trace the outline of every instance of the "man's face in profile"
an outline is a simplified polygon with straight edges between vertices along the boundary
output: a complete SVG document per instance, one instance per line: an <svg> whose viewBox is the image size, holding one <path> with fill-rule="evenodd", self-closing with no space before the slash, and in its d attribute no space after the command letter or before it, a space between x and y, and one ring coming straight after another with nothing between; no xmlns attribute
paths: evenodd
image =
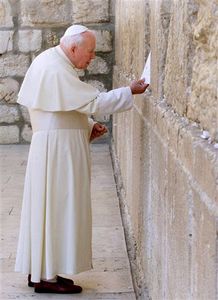
<svg viewBox="0 0 218 300"><path fill-rule="evenodd" d="M74 64L76 68L81 69L86 69L90 63L92 59L96 58L95 57L95 53L96 41L95 37L92 33L88 32L83 33L84 36L84 40L79 45L74 47L74 49L72 49L74 57Z"/></svg>

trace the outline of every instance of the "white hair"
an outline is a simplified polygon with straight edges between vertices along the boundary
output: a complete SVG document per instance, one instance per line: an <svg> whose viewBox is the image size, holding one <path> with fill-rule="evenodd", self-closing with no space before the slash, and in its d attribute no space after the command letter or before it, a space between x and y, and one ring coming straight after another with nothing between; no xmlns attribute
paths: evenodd
<svg viewBox="0 0 218 300"><path fill-rule="evenodd" d="M71 47L75 45L77 46L82 44L84 40L85 39L83 34L84 32L70 36L65 36L61 37L60 42L63 46L67 48ZM86 32L91 32L95 37L95 33L93 31L89 30L85 31Z"/></svg>

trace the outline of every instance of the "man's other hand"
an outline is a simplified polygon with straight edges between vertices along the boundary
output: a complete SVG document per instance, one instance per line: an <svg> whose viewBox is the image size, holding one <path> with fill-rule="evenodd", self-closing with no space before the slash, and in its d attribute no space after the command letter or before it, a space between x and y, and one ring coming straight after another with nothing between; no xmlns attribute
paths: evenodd
<svg viewBox="0 0 218 300"><path fill-rule="evenodd" d="M144 93L147 88L150 85L146 83L145 84L145 79L141 79L139 80L135 80L131 82L130 87L130 88L132 92L132 94L139 94Z"/></svg>
<svg viewBox="0 0 218 300"><path fill-rule="evenodd" d="M90 138L90 142L96 138L97 138L103 135L108 131L105 125L99 123L95 123L92 130Z"/></svg>

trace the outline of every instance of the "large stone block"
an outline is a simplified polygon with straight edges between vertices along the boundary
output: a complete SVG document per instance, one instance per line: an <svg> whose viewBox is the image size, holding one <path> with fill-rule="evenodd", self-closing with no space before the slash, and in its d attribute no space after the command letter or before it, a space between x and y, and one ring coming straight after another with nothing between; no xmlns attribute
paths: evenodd
<svg viewBox="0 0 218 300"><path fill-rule="evenodd" d="M25 124L22 130L21 135L24 141L27 142L31 142L32 136L32 130L30 125L29 124Z"/></svg>
<svg viewBox="0 0 218 300"><path fill-rule="evenodd" d="M150 94L144 93L146 94L142 94L139 98L139 96L134 97L140 99L141 96L142 98L140 102L142 103L138 103L137 99L135 99L135 104L137 107L138 109L139 107L143 116L150 125L151 123L151 126L156 126L156 113L157 115L156 107L156 103L154 103L154 99L150 97Z"/></svg>
<svg viewBox="0 0 218 300"><path fill-rule="evenodd" d="M152 70L151 93L141 97L135 96L133 111L113 115L113 135L121 172L122 186L120 183L121 204L125 212L127 236L134 241L129 250L133 272L133 278L137 292L143 287L148 287L150 299L165 299L169 300L182 299L216 299L215 280L216 256L215 250L216 229L214 224L217 205L218 188L217 183L218 176L217 155L213 146L200 138L200 131L196 124L192 124L186 117L188 107L192 105L193 90L192 75L196 77L195 85L196 97L192 112L196 121L205 115L208 120L207 125L211 128L217 128L217 98L214 92L216 68L215 56L217 36L214 32L217 27L217 8L216 1L192 0L173 1L167 0L149 0L150 8L146 5L148 1L135 1L120 0L116 2L115 47L116 65L114 69L114 88L125 85L131 80L139 77L150 45L152 53ZM192 190L195 188L199 194L199 203L205 201L206 205L200 206ZM150 9L150 28L146 27L148 23L146 18L147 8ZM203 6L196 25L198 5ZM193 28L197 28L195 46L193 42ZM198 107L198 95L202 93L202 105ZM192 73L193 62L196 66L196 74ZM201 66L201 54L203 60L205 71ZM213 116L206 112L207 105ZM198 81L203 86L197 90ZM150 29L152 39L147 38ZM203 89L204 78L206 83L204 94ZM207 98L203 107L203 96ZM196 53L198 60L193 59ZM137 2L137 8L133 7Z"/></svg>
<svg viewBox="0 0 218 300"><path fill-rule="evenodd" d="M169 108L166 104L166 102L160 102L156 105L155 106L155 110L154 108L151 120L151 125L156 127L158 134L162 140L162 143L166 145L168 144L169 140L168 131L169 133L168 128L166 125L167 113L169 109Z"/></svg>
<svg viewBox="0 0 218 300"><path fill-rule="evenodd" d="M166 164L167 160L167 154L166 147L155 133L149 127L150 131L147 134L144 147L147 154L145 158L149 161L145 162L144 163L144 172L147 173L146 178L147 182L141 183L147 186L146 191L144 194L144 199L143 203L145 212L145 220L144 225L146 229L144 234L146 235L145 244L145 249L146 257L143 258L144 261L149 260L144 264L147 271L146 281L149 287L149 294L152 299L164 299L164 288L166 284L165 268L166 262L165 263L166 255L165 253L166 249L166 230L165 225L166 207L165 200L166 196L167 174ZM147 170L145 170L146 166ZM140 241L138 241L139 245ZM143 255L142 251L141 255Z"/></svg>
<svg viewBox="0 0 218 300"><path fill-rule="evenodd" d="M110 16L114 18L115 16L115 4L116 0L110 0Z"/></svg>
<svg viewBox="0 0 218 300"><path fill-rule="evenodd" d="M173 1L171 5L171 9L172 15L170 20L169 33L167 48L166 65L165 69L164 92L167 102L172 105L175 110L180 114L186 114L188 98L189 96L189 88L191 84L192 66L194 53L194 49L192 31L192 25L197 12L197 7L193 0L184 0L180 1Z"/></svg>
<svg viewBox="0 0 218 300"><path fill-rule="evenodd" d="M103 0L90 0L88 1L84 0L72 0L73 4L73 21L77 23L95 23L109 21L109 1L107 0L101 1Z"/></svg>
<svg viewBox="0 0 218 300"><path fill-rule="evenodd" d="M133 222L132 225L135 237L137 241L139 241L138 236L142 229L141 224L142 221L141 216L144 204L143 194L145 189L147 189L147 183L143 180L144 174L144 167L147 167L147 161L144 161L145 155L147 149L144 148L145 134L148 143L147 132L144 128L144 122L141 116L136 109L132 109L129 115L130 116L129 123L130 131L134 132L134 136L129 136L127 142L129 146L125 151L128 151L129 162L129 166L127 168L127 174L129 182L127 188L130 195L131 201L130 205L131 207L131 214ZM125 130L124 125L122 130Z"/></svg>
<svg viewBox="0 0 218 300"><path fill-rule="evenodd" d="M20 120L19 112L17 106L5 105L0 105L0 122L3 123L13 123Z"/></svg>
<svg viewBox="0 0 218 300"><path fill-rule="evenodd" d="M22 52L37 51L41 49L42 41L42 35L41 30L20 30L19 33L19 37L18 46L20 51Z"/></svg>
<svg viewBox="0 0 218 300"><path fill-rule="evenodd" d="M0 144L9 144L18 143L19 141L19 130L18 126L0 126Z"/></svg>
<svg viewBox="0 0 218 300"><path fill-rule="evenodd" d="M25 122L26 123L30 123L30 116L28 110L25 106L22 105L18 106L20 107L21 113L23 118Z"/></svg>
<svg viewBox="0 0 218 300"><path fill-rule="evenodd" d="M165 220L166 209L165 208L165 199L161 197L159 193L155 188L155 186L151 186L151 193L150 212L148 222L148 230L150 236L148 240L150 248L150 253L148 252L150 260L147 267L148 269L147 281L149 282L149 294L152 299L164 299L166 282L166 247Z"/></svg>
<svg viewBox="0 0 218 300"><path fill-rule="evenodd" d="M121 149L125 149L125 151L123 151L123 155L120 155L121 167L121 171L123 175L123 178L125 186L126 196L126 200L128 207L130 213L131 223L133 227L133 231L136 232L137 230L137 221L135 220L135 216L137 209L137 200L136 198L135 209L133 207L132 196L134 187L132 186L133 170L132 159L133 152L132 137L130 133L132 129L133 123L133 111L129 111L124 114L123 113L122 120L123 120L122 127L119 128L124 131L123 132L123 136L121 141L122 143ZM132 172L129 171L132 170Z"/></svg>
<svg viewBox="0 0 218 300"><path fill-rule="evenodd" d="M169 152L167 159L167 190L168 192L166 202L166 226L167 230L166 257L166 272L167 276L166 281L166 292L165 297L167 300L182 299L190 299L190 273L189 234L191 234L190 221L190 208L189 201L191 188L185 173L177 161L173 154Z"/></svg>
<svg viewBox="0 0 218 300"><path fill-rule="evenodd" d="M109 71L109 69L106 61L100 57L96 57L91 63L88 68L89 73L92 74L107 74Z"/></svg>
<svg viewBox="0 0 218 300"><path fill-rule="evenodd" d="M150 38L151 54L152 52L151 59L151 77L152 95L156 98L154 99L159 99L163 97L163 89L164 73L166 57L168 38L170 18L170 7L172 1L168 0L154 1L150 0L150 7L151 11L150 18Z"/></svg>
<svg viewBox="0 0 218 300"><path fill-rule="evenodd" d="M15 80L11 78L2 78L4 79L0 79L0 101L3 102L11 103L15 103L17 99L17 95L19 88L19 83Z"/></svg>
<svg viewBox="0 0 218 300"><path fill-rule="evenodd" d="M168 130L168 144L169 150L173 152L176 156L177 155L178 147L178 142L179 132L181 128L181 123L179 122L180 118L173 113L173 111L168 111L166 114L166 126Z"/></svg>
<svg viewBox="0 0 218 300"><path fill-rule="evenodd" d="M130 1L122 0L120 1L116 1L116 6L115 10L117 13L115 27L115 56L117 65L122 68L122 72L126 75L130 77L135 76L139 78L142 72L147 54L147 45L151 42L145 38L145 32L146 30L145 25L148 19L147 9L145 8L148 1L140 0L137 1L137 6L135 1Z"/></svg>
<svg viewBox="0 0 218 300"><path fill-rule="evenodd" d="M218 29L218 19L217 21L218 10L217 1L215 0L208 1L198 0L199 8L197 20L193 25L193 36L196 49L193 61L193 73L191 85L191 91L190 100L188 104L188 117L195 121L200 121L202 128L209 130L212 137L218 141L218 109L217 90L218 66L217 51Z"/></svg>
<svg viewBox="0 0 218 300"><path fill-rule="evenodd" d="M132 168L131 163L132 163L131 158L131 154L132 150L130 146L131 140L131 125L130 121L131 117L131 112L127 112L123 113L119 113L119 115L117 119L116 120L117 136L119 136L119 138L116 142L117 146L117 154L119 161L122 176L123 186L125 191L126 201L125 205L127 205L129 211L132 219L132 214L131 209L132 205L131 192L131 188L128 183L132 180L128 177L129 173L128 172L128 168Z"/></svg>
<svg viewBox="0 0 218 300"><path fill-rule="evenodd" d="M106 30L96 30L95 32L94 30L96 37L96 51L103 52L108 52L112 51L112 33L110 31Z"/></svg>
<svg viewBox="0 0 218 300"><path fill-rule="evenodd" d="M167 155L167 151L166 144L163 144L156 134L153 133L151 139L151 150L152 148L151 155L151 170L152 186L153 184L155 190L158 190L161 196L162 197L163 197L165 192L166 186L166 169Z"/></svg>
<svg viewBox="0 0 218 300"><path fill-rule="evenodd" d="M11 51L13 48L13 35L14 31L0 31L0 42L1 40L0 47L0 54L2 54L6 52Z"/></svg>
<svg viewBox="0 0 218 300"><path fill-rule="evenodd" d="M217 203L218 199L218 181L217 183L218 177L218 157L217 150L212 147L214 146L210 145L207 145L206 143L202 142L195 145L194 154L193 173L194 177L198 183L207 194L214 202L215 203Z"/></svg>
<svg viewBox="0 0 218 300"><path fill-rule="evenodd" d="M192 215L193 217L192 224L193 228L193 232L191 248L191 253L192 257L191 262L191 269L192 299L197 299L201 300L206 299L217 299L217 244L217 237L216 218L211 211L209 211L205 205L201 200L201 196L197 192L193 190L193 211Z"/></svg>
<svg viewBox="0 0 218 300"><path fill-rule="evenodd" d="M174 154L178 155L178 157L180 161L190 173L191 174L193 174L194 154L194 148L193 146L199 142L199 138L195 137L189 129L190 128L186 126L182 127L181 125L179 132L178 131L177 148L177 153Z"/></svg>
<svg viewBox="0 0 218 300"><path fill-rule="evenodd" d="M24 76L29 66L29 58L26 56L22 54L18 55L18 54L15 55L11 54L9 55L4 55L1 57L0 58L0 75L1 77L12 76Z"/></svg>
<svg viewBox="0 0 218 300"><path fill-rule="evenodd" d="M14 26L12 16L11 8L9 0L1 0L0 3L0 27L12 27Z"/></svg>
<svg viewBox="0 0 218 300"><path fill-rule="evenodd" d="M68 25L72 21L70 9L71 5L70 0L64 1L66 0L41 0L37 1L33 0L21 0L21 21L23 26L28 26L43 25L43 27L52 25L55 26Z"/></svg>
<svg viewBox="0 0 218 300"><path fill-rule="evenodd" d="M154 199L151 194L151 170L150 166L151 150L151 139L152 133L149 126L146 125L140 117L140 121L136 123L134 118L133 130L138 132L132 136L133 142L133 167L136 160L136 166L134 174L132 178L133 182L134 180L133 189L134 193L138 188L137 195L139 198L136 206L138 213L136 220L134 220L138 227L137 234L135 234L137 243L136 252L137 250L137 271L134 272L137 274L136 278L139 289L139 293L143 294L148 286L148 281L152 281L152 277L148 276L153 272L151 264L153 238L154 236L153 232L151 207ZM132 198L133 208L135 204L135 197L133 194ZM136 147L137 143L139 145ZM162 207L160 205L160 210Z"/></svg>
<svg viewBox="0 0 218 300"><path fill-rule="evenodd" d="M43 30L43 44L46 49L52 47L53 47L59 44L59 41L62 36L63 36L64 32L64 30L60 30L59 28L55 28L49 29L51 28L47 28Z"/></svg>

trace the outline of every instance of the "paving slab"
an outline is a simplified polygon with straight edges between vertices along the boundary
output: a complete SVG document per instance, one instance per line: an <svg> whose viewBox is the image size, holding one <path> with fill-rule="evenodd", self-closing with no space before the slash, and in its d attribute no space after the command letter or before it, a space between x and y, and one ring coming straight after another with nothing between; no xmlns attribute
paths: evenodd
<svg viewBox="0 0 218 300"><path fill-rule="evenodd" d="M78 295L35 294L33 288L28 287L25 275L14 272L14 268L19 228L23 189L24 179L29 148L29 145L5 145L0 146L0 230L1 237L0 244L0 270L1 300L12 299L34 299L39 300L55 299L59 300L66 299L96 299L105 299L136 300L135 296L126 248L125 240L114 178L108 144L94 144L91 146L92 158L92 200L93 222L93 270L70 276L65 277L73 278L75 282L83 287L83 293Z"/></svg>

